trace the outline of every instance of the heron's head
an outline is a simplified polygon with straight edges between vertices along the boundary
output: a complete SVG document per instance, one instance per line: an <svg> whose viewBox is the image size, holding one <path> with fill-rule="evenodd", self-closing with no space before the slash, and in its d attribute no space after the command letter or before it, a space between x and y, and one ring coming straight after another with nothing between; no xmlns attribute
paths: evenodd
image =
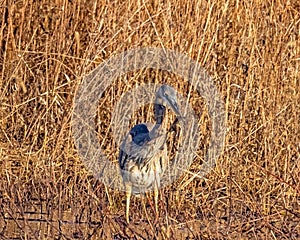
<svg viewBox="0 0 300 240"><path fill-rule="evenodd" d="M159 104L166 106L168 106L174 111L177 116L181 117L181 112L180 114L179 108L177 104L177 97L175 89L167 85L162 85L159 89L156 96L156 103Z"/></svg>

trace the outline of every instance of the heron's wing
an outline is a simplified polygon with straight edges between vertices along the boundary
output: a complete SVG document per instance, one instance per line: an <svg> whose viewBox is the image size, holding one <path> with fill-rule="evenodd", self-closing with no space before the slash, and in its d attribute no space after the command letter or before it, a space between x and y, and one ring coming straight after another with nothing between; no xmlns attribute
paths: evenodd
<svg viewBox="0 0 300 240"><path fill-rule="evenodd" d="M126 165L130 162L133 164L144 165L148 164L154 157L159 155L163 148L165 144L167 135L166 135L164 129L157 134L158 135L150 139L150 138L143 142L143 144L139 145L135 143L129 134L126 137L121 145L120 153L119 158L119 162L121 169L126 170Z"/></svg>
<svg viewBox="0 0 300 240"><path fill-rule="evenodd" d="M120 147L119 160L118 158L120 168L123 170L125 170L126 164L130 158L130 153L129 155L130 149L130 144L132 143L132 139L130 135L131 134L128 134L123 141Z"/></svg>
<svg viewBox="0 0 300 240"><path fill-rule="evenodd" d="M131 166L145 162L147 157L144 151L141 152L142 146L138 145L133 141L132 137L128 134L122 143L120 148L119 161L120 168L127 171L130 167Z"/></svg>

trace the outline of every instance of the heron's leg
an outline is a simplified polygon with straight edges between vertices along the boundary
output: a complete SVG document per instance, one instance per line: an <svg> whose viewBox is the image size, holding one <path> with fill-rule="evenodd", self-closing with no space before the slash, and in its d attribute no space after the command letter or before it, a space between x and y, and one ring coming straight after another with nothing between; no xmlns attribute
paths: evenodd
<svg viewBox="0 0 300 240"><path fill-rule="evenodd" d="M128 224L129 222L129 211L130 199L131 195L132 187L130 184L126 183L125 183L126 199L126 220Z"/></svg>
<svg viewBox="0 0 300 240"><path fill-rule="evenodd" d="M157 222L159 217L158 206L158 201L159 187L157 183L155 183L154 190L154 194L155 210L155 216L156 214L155 222Z"/></svg>

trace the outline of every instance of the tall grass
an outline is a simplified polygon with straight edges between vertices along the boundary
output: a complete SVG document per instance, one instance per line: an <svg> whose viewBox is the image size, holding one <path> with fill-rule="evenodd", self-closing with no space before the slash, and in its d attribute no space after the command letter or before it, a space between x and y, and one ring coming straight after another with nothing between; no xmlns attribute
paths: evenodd
<svg viewBox="0 0 300 240"><path fill-rule="evenodd" d="M298 239L300 235L299 141L300 137L299 118L300 4L296 1L237 1L222 0L212 1L88 1L82 0L22 1L0 0L0 127L0 237L4 239L19 237L23 239L58 238L68 239L79 238L138 238L181 239L186 238L219 239ZM126 50L143 46L169 48L186 54L201 64L210 74L226 105L227 119L226 146L213 171L203 180L196 176L208 146L210 131L210 120L202 97L178 76L161 71L143 70L130 73L115 80L99 101L97 129L100 144L112 161L117 161L118 147L111 137L110 123L112 110L124 92L144 83L167 83L186 96L191 89L190 102L200 120L201 144L189 172L172 185L161 190L159 219L156 223L151 198L142 199L134 198L131 208L132 224L126 225L124 217L124 193L114 191L106 187L89 173L78 156L71 130L71 117L75 94L83 77L105 60ZM132 122L153 121L152 108L146 105Z"/></svg>

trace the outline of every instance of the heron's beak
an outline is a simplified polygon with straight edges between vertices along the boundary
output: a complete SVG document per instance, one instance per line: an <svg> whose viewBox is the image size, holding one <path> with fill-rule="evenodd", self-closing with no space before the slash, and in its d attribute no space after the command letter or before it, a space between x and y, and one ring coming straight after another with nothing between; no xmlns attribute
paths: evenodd
<svg viewBox="0 0 300 240"><path fill-rule="evenodd" d="M179 108L176 102L177 101L171 100L170 99L169 103L172 110L174 111L178 118L182 118L182 116L180 112Z"/></svg>

